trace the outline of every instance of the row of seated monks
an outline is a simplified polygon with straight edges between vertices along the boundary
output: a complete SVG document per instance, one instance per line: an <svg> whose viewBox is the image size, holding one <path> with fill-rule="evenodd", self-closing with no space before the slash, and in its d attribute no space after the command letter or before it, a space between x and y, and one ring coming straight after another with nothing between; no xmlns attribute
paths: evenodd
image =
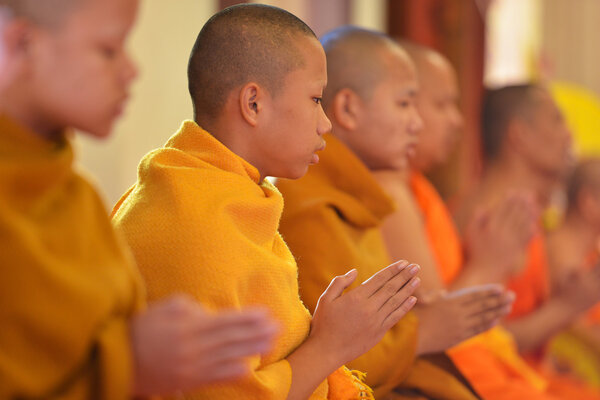
<svg viewBox="0 0 600 400"><path fill-rule="evenodd" d="M137 70L126 51L126 41L137 14L139 0L0 0L0 399L118 399L150 398L295 400L422 399L455 400L600 399L600 313L592 308L600 299L600 276L595 249L600 231L600 160L588 160L573 168L571 136L560 111L542 82L489 90L482 109L482 138L486 167L482 179L452 213L426 175L447 161L462 127L455 70L442 54L413 43L396 41L382 33L350 26L338 28L318 39L306 24L285 10L266 5L242 4L218 12L202 27L189 57L188 78L194 113L166 142L141 160L136 181L108 214L94 187L74 168L73 131L105 138L122 111ZM542 215L558 188L566 193L567 205L563 221L549 234L542 229Z"/></svg>

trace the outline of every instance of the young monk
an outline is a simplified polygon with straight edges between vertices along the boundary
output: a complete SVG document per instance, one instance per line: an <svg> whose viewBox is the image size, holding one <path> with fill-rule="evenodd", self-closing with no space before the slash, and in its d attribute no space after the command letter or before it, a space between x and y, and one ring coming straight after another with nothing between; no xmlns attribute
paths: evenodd
<svg viewBox="0 0 600 400"><path fill-rule="evenodd" d="M461 208L458 215L459 226L463 226L476 207L493 207L508 190L530 191L537 207L543 210L547 205L551 193L564 177L571 163L571 137L560 112L547 89L537 83L502 88L489 91L483 106L482 128L484 149L487 165L481 182ZM527 355L533 365L541 369L536 354L550 337L570 324L586 309L600 300L600 275L592 271L576 276L569 284L579 288L576 296L572 291L550 292L548 264L544 238L539 227L527 247L520 272L509 280L508 285L517 295L511 318L505 325L513 334L521 354ZM573 396L570 391L573 385L548 371L543 371L549 383L549 391L567 396ZM584 398L580 393L577 398Z"/></svg>
<svg viewBox="0 0 600 400"><path fill-rule="evenodd" d="M156 300L175 292L185 292L213 308L233 308L259 304L267 307L282 327L275 346L267 355L250 357L251 376L238 382L201 389L193 397L200 399L345 399L372 398L370 390L341 366L369 349L412 308L416 300L411 294L418 287L417 266L404 262L396 263L374 275L357 288L342 293L357 277L356 269L335 278L321 296L313 318L299 299L296 262L277 230L283 205L281 195L264 177L271 176L298 178L306 172L309 164L319 161L315 153L325 147L322 135L332 128L320 104L327 77L325 54L314 34L306 24L286 11L265 5L245 4L228 8L211 17L199 34L190 57L188 73L190 92L194 107L194 121L186 121L164 147L150 153L141 161L137 182L121 199L114 209L114 222L126 235L148 285L149 297Z"/></svg>
<svg viewBox="0 0 600 400"><path fill-rule="evenodd" d="M423 174L446 161L456 140L463 121L457 106L459 96L455 73L447 59L437 52L415 44L403 42L403 46L409 53L417 66L420 88L416 101L424 126L420 134L415 154L406 170L380 171L375 175L397 202L399 207L384 223L383 232L387 247L391 255L403 252L423 261L423 287L448 288L476 282L503 282L514 273L520 254L533 232L535 214L529 201L521 196L512 195L504 199L500 207L483 213L471 225L472 232L466 241L466 254L464 255L460 237L447 209L439 195ZM483 398L492 400L524 398L531 399L546 399L555 398L546 389L546 381L525 363L519 354L512 335L500 328L495 328L456 347L449 352L454 362L470 381ZM410 236L395 227L399 220L410 225Z"/></svg>
<svg viewBox="0 0 600 400"><path fill-rule="evenodd" d="M322 38L327 57L330 80L324 94L324 107L333 124L332 135L327 137L327 147L320 157L320 163L297 182L283 181L277 182L286 202L280 230L298 259L301 296L310 309L317 306L320 287L326 283L329 276L341 273L346 265L355 265L363 280L390 260L380 233L382 222L394 209L394 204L373 177L373 171L384 168L403 168L415 142L416 135L422 124L414 105L414 97L418 89L414 67L407 54L386 35L353 27L342 27L329 33ZM510 300L496 287L485 287L448 297L421 309L392 328L376 347L349 365L367 373L367 381L379 396L419 394L429 397L445 399L469 399L475 396L463 382L450 374L453 369L434 364L419 356L441 352L465 338L490 327L498 317L508 312Z"/></svg>
<svg viewBox="0 0 600 400"><path fill-rule="evenodd" d="M598 241L600 237L600 158L591 158L579 163L571 175L566 185L567 205L564 219L560 226L547 235L547 248L550 272L550 280L552 289L557 292L566 291L572 296L586 295L591 291L596 290L594 279L584 281L583 284L590 284L591 288L580 285L572 285L570 281L581 282L576 277L591 269L597 274L600 270L597 266L598 262ZM600 387L600 309L596 307L567 329L552 339L548 348L547 357L563 371L567 371L583 379L594 387Z"/></svg>
<svg viewBox="0 0 600 400"><path fill-rule="evenodd" d="M0 398L122 399L187 390L208 383L239 376L247 370L244 357L267 350L275 328L262 312L209 314L188 298L181 297L169 299L143 310L144 288L126 250L114 233L99 197L93 187L74 170L69 128L75 128L97 137L106 137L123 107L136 70L125 52L124 43L135 17L137 0L0 0L0 263L2 270L0 283Z"/></svg>

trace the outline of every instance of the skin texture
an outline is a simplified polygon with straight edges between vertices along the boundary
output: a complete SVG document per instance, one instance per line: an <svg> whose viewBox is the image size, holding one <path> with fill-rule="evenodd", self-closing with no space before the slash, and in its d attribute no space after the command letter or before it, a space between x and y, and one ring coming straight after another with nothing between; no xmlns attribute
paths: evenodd
<svg viewBox="0 0 600 400"><path fill-rule="evenodd" d="M65 128L76 128L95 136L104 137L110 133L112 125L123 109L131 82L136 77L136 70L124 48L126 38L134 21L138 4L136 0L45 1L42 6L38 2L2 2L0 25L2 36L0 47L0 111L28 127L36 133L51 140L61 141ZM210 314L190 299L174 298L151 306L131 322L131 344L135 367L133 389L134 395L168 394L213 382L238 377L246 373L245 356L267 351L277 329L274 323L263 312L253 311ZM8 13L8 6L19 5L17 12ZM26 13L32 5L33 14Z"/></svg>

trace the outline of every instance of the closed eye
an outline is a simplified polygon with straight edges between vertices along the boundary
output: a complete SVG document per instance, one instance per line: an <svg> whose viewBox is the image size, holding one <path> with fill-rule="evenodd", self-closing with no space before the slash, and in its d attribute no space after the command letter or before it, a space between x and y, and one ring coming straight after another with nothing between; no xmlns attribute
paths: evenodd
<svg viewBox="0 0 600 400"><path fill-rule="evenodd" d="M322 97L313 97L313 101L317 104L322 104Z"/></svg>

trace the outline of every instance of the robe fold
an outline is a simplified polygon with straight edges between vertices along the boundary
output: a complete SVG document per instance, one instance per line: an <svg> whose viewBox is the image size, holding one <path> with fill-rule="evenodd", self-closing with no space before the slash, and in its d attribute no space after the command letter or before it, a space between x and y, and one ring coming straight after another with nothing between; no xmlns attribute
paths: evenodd
<svg viewBox="0 0 600 400"><path fill-rule="evenodd" d="M390 263L380 230L382 220L394 210L394 205L366 167L344 144L332 135L326 135L327 147L320 155L320 163L310 168L308 174L297 181L278 180L277 185L283 195L286 203L280 229L284 238L297 258L298 265L301 297L310 310L314 310L320 295L334 276L344 274L353 267L359 271L353 288ZM424 360L415 360L418 321L414 313L409 313L389 331L375 347L348 365L353 368L366 372L366 382L373 388L377 398L391 395L396 388L413 389L427 397L439 399L473 399L478 398L456 378L443 369L434 366Z"/></svg>
<svg viewBox="0 0 600 400"><path fill-rule="evenodd" d="M150 301L178 293L186 293L211 309L239 309L249 306L265 306L281 328L271 351L267 355L250 357L251 375L245 378L224 384L210 385L186 397L197 399L242 399L282 400L287 397L291 385L292 371L286 359L309 335L311 315L299 298L296 262L278 231L283 202L280 192L266 180L261 182L258 170L233 152L192 121L185 121L164 147L151 152L143 158L139 166L137 183L119 200L113 211L113 223L124 233L146 282ZM347 370L341 369L327 379L336 393L349 393L344 387L352 389L350 394L334 397L325 380L317 389L310 400L359 398L359 391Z"/></svg>
<svg viewBox="0 0 600 400"><path fill-rule="evenodd" d="M0 399L28 398L97 399L113 400L126 399L131 397L132 363L129 336L129 319L143 307L143 290L140 277L124 244L114 233L105 209L94 188L73 169L73 150L65 136L57 141L48 141L4 116L0 116L0 264L2 271L0 288Z"/></svg>

